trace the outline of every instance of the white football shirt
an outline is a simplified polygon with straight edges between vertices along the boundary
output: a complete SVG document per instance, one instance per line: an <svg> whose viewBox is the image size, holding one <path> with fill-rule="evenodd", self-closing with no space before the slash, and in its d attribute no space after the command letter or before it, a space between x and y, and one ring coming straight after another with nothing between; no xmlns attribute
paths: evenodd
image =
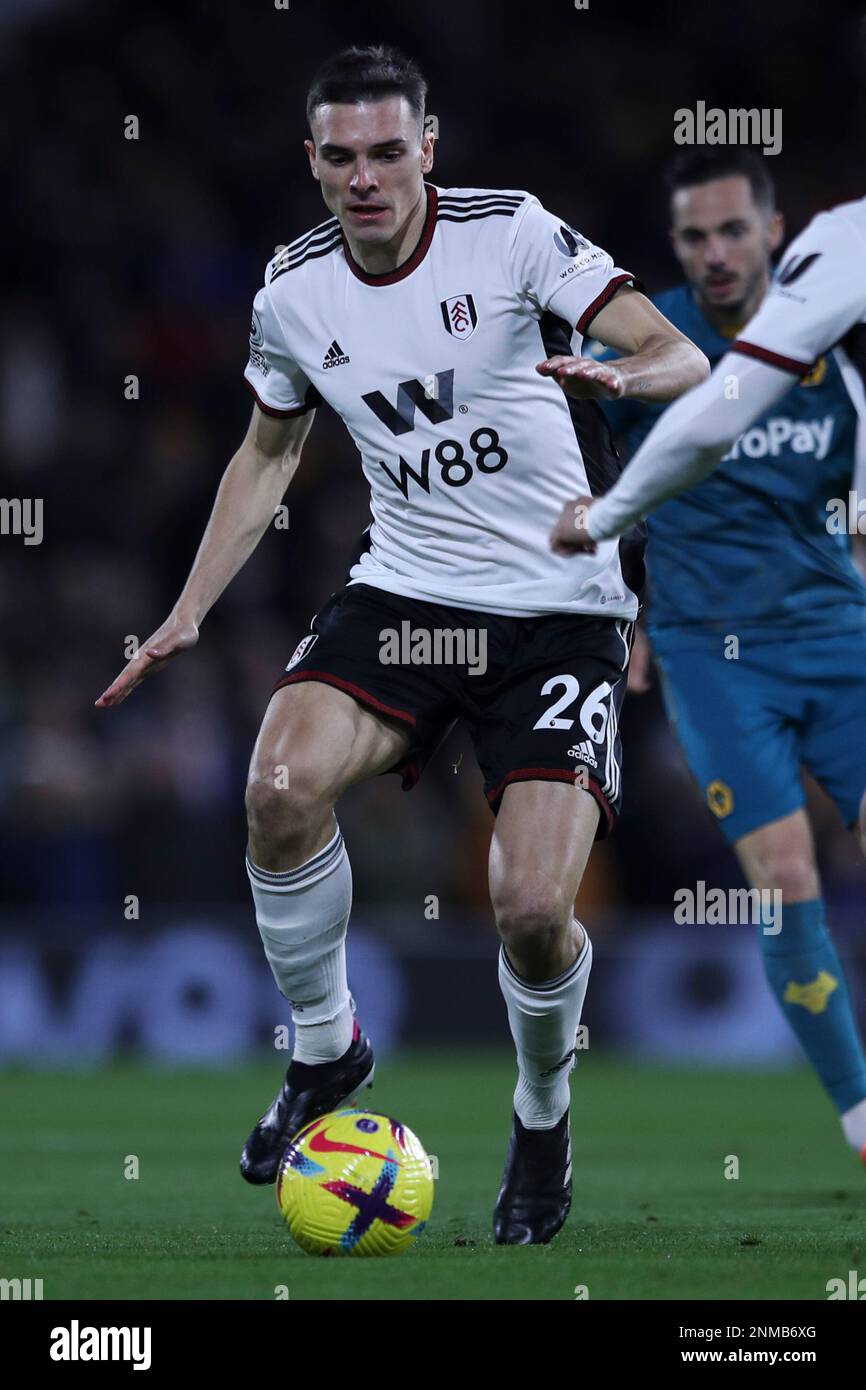
<svg viewBox="0 0 866 1390"><path fill-rule="evenodd" d="M866 323L866 198L818 214L791 244L761 306L732 346L733 350L803 376L821 354L838 345L855 325Z"/></svg>
<svg viewBox="0 0 866 1390"><path fill-rule="evenodd" d="M638 614L636 540L600 544L596 555L554 556L548 538L566 500L607 490L620 468L598 403L569 400L554 380L537 375L536 364L557 352L576 354L594 316L632 276L524 191L449 188L425 184L427 208L423 231L412 255L392 273L370 275L354 260L335 217L294 241L271 261L254 303L250 361L244 374L262 411L279 417L304 413L323 399L340 415L354 439L371 492L372 527L349 579L402 595L516 617L564 611L633 618Z"/></svg>
<svg viewBox="0 0 866 1390"><path fill-rule="evenodd" d="M736 351L802 377L822 354L832 349L858 416L854 482L855 491L862 493L866 487L866 276L866 197L816 215L789 247L763 303L732 348Z"/></svg>

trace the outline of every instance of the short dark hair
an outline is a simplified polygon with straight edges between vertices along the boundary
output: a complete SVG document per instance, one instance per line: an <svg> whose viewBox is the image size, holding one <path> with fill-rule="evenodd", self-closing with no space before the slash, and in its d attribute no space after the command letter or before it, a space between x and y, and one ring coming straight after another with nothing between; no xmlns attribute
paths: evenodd
<svg viewBox="0 0 866 1390"><path fill-rule="evenodd" d="M709 149L698 149L685 151L673 160L666 171L665 184L670 195L680 189L693 187L718 179L740 175L748 180L755 203L765 212L773 211L777 205L774 183L764 160L752 150L741 148Z"/></svg>
<svg viewBox="0 0 866 1390"><path fill-rule="evenodd" d="M417 64L398 49L387 45L369 45L364 47L354 46L346 48L323 63L314 76L307 97L306 112L309 125L317 108L326 103L355 103L365 100L377 100L392 95L404 96L422 127L424 119L427 83Z"/></svg>

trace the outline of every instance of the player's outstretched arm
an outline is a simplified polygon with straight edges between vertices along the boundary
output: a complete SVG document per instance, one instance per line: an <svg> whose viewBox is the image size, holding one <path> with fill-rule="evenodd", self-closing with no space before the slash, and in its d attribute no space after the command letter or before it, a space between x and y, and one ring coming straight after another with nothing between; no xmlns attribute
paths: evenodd
<svg viewBox="0 0 866 1390"><path fill-rule="evenodd" d="M708 378L710 371L709 362L701 350L664 317L651 301L630 286L623 285L592 321L592 337L623 355L615 361L600 362L590 357L555 356L537 365L538 374L554 377L566 393L576 398L615 399L632 397L649 402L669 402Z"/></svg>
<svg viewBox="0 0 866 1390"><path fill-rule="evenodd" d="M595 550L597 542L618 536L660 504L706 478L729 450L735 439L782 397L831 345L842 343L849 328L866 321L866 279L863 274L864 243L859 204L851 204L818 215L794 241L766 298L735 344L716 366L711 377L664 412L612 489L598 500L584 496L567 505L551 536L551 546L560 553ZM790 293L791 279L796 279L797 292Z"/></svg>
<svg viewBox="0 0 866 1390"><path fill-rule="evenodd" d="M220 594L247 560L267 528L297 468L314 412L287 419L270 418L255 405L246 437L225 470L203 538L185 586L167 620L145 643L95 703L97 708L115 707L128 697L144 678L163 668L168 661L197 642L200 624Z"/></svg>
<svg viewBox="0 0 866 1390"><path fill-rule="evenodd" d="M721 359L709 379L664 412L613 487L599 499L584 496L566 504L550 539L555 553L595 552L598 541L618 536L665 501L705 480L732 446L735 439L790 389L793 380L787 371L730 352Z"/></svg>

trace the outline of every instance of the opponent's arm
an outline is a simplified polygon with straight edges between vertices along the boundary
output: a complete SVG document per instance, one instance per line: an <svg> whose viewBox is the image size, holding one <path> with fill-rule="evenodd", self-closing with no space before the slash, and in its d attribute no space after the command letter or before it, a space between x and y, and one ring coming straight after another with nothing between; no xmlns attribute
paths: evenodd
<svg viewBox="0 0 866 1390"><path fill-rule="evenodd" d="M600 498L582 497L566 505L551 538L552 549L561 554L582 551L593 553L599 540L618 536L665 500L705 480L744 431L791 388L792 378L785 370L730 353L723 357L710 378L664 413L610 491ZM732 380L738 386L735 393L727 389Z"/></svg>
<svg viewBox="0 0 866 1390"><path fill-rule="evenodd" d="M223 474L212 511L189 576L169 617L147 641L95 703L100 709L118 705L148 676L161 669L168 660L197 642L199 627L210 608L249 557L273 519L274 513L295 473L315 411L287 419L272 418L255 405L247 434Z"/></svg>
<svg viewBox="0 0 866 1390"><path fill-rule="evenodd" d="M616 361L600 362L592 358L555 356L538 365L538 374L554 377L560 386L572 397L615 400L630 396L644 401L666 402L674 399L706 379L710 372L709 362L701 350L663 316L651 301L631 286L623 285L592 320L592 337L622 354Z"/></svg>
<svg viewBox="0 0 866 1390"><path fill-rule="evenodd" d="M848 330L866 320L866 279L863 274L864 241L859 222L842 207L816 216L790 247L766 298L730 352L718 364L711 378L665 412L610 492L596 501L583 497L566 507L551 537L552 547L562 553L594 550L596 541L615 537L662 502L706 478L742 432L773 406L831 345L843 343Z"/></svg>

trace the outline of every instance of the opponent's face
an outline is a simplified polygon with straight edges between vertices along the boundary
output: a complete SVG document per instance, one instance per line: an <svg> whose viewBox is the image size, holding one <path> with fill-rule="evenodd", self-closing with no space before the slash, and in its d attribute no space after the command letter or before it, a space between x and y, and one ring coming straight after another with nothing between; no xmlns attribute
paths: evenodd
<svg viewBox="0 0 866 1390"><path fill-rule="evenodd" d="M675 191L672 200L672 225L670 233L674 251L687 279L698 299L706 308L736 315L739 310L751 316L763 296L770 271L770 257L783 238L782 214L762 210L755 201L748 179L741 175L733 175Z"/></svg>
<svg viewBox="0 0 866 1390"><path fill-rule="evenodd" d="M353 104L325 104L318 107L311 126L314 139L305 141L313 176L320 182L325 203L353 242L382 245L397 237L419 204L423 190L423 177L433 166L433 138L420 132L418 120L405 98L397 95L372 102L364 101Z"/></svg>

